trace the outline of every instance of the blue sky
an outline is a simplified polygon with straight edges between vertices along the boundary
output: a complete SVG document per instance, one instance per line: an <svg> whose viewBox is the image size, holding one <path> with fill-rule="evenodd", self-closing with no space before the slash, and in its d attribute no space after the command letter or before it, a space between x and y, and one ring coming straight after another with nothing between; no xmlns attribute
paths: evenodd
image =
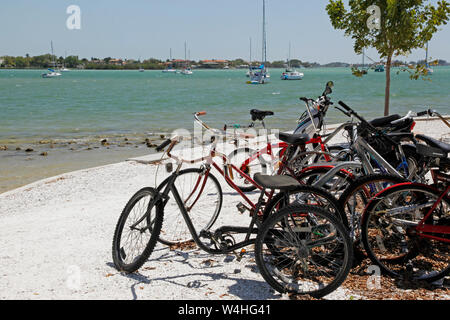
<svg viewBox="0 0 450 320"><path fill-rule="evenodd" d="M184 58L184 42L187 41L191 59L196 60L210 58L234 59L239 57L249 59L249 38L252 37L253 59L261 58L262 0L256 0L134 0L130 1L116 0L1 0L0 11L0 55L36 55L50 52L50 39L54 44L56 54L62 57L67 50L67 55L77 55L83 58L99 57L138 58L154 57L161 59L168 59L170 47L174 58ZM344 36L342 31L333 30L325 9L328 0L267 0L268 61L287 59L289 42L291 42L291 58L298 58L304 61L315 61L321 63L336 61L358 62L362 59L354 53L352 40ZM450 26L446 25L438 32L430 43L430 57L450 60ZM66 8L70 5L78 5L81 9L81 30L69 30L66 26L67 15ZM414 50L405 60L416 60L424 58L424 50ZM367 56L378 59L375 50L367 50Z"/></svg>

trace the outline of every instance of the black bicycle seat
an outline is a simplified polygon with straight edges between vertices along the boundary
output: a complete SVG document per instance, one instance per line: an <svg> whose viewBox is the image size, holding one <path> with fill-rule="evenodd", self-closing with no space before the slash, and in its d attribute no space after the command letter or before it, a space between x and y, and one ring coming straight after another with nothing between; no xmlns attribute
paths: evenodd
<svg viewBox="0 0 450 320"><path fill-rule="evenodd" d="M441 149L443 151L446 153L449 153L450 151L450 144L445 143L435 139L421 134L417 134L415 137L418 139L423 141L427 143L429 146Z"/></svg>
<svg viewBox="0 0 450 320"><path fill-rule="evenodd" d="M305 145L307 141L311 140L307 134L292 134L280 132L278 134L278 138L282 141L283 141L289 144L298 145Z"/></svg>
<svg viewBox="0 0 450 320"><path fill-rule="evenodd" d="M268 189L291 190L297 188L301 184L291 176L283 175L274 175L276 176L269 175L265 175L257 172L254 176L254 181L264 188Z"/></svg>
<svg viewBox="0 0 450 320"><path fill-rule="evenodd" d="M396 114L392 114L394 115L391 115L374 119L368 122L375 127L380 127L389 125L393 121L397 120L401 118L400 115Z"/></svg>
<svg viewBox="0 0 450 320"><path fill-rule="evenodd" d="M250 113L252 117L252 121L260 120L261 121L267 116L275 115L274 114L274 112L270 111L263 111L256 109L252 109L251 108Z"/></svg>

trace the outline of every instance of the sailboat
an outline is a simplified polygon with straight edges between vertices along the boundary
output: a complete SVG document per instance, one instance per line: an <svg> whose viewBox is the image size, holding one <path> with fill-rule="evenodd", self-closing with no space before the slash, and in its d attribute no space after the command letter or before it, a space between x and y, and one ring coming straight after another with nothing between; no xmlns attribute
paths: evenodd
<svg viewBox="0 0 450 320"><path fill-rule="evenodd" d="M433 74L434 70L429 66L428 61L428 43L427 41L426 48L426 53L425 62L427 73L428 74L430 75Z"/></svg>
<svg viewBox="0 0 450 320"><path fill-rule="evenodd" d="M262 63L257 69L253 71L252 68L250 66L250 71L252 71L250 74L250 80L246 82L249 84L264 84L270 82L270 73L269 75L268 70L266 67L267 55L266 32L266 27L265 4L265 0L263 0L263 28L262 34L263 38L262 45Z"/></svg>
<svg viewBox="0 0 450 320"><path fill-rule="evenodd" d="M188 65L186 53L187 51L187 44L185 41L185 66L183 70L182 69L181 74L187 75L191 75L193 74L192 70Z"/></svg>
<svg viewBox="0 0 450 320"><path fill-rule="evenodd" d="M48 68L48 71L50 72L42 74L42 77L45 78L53 78L61 76L61 73L55 71L54 68L56 68L56 64L53 52L53 44L51 40L51 44L52 60L53 58L52 65L53 63L53 68Z"/></svg>
<svg viewBox="0 0 450 320"><path fill-rule="evenodd" d="M66 58L66 54L65 52L63 67L60 69L58 70L61 72L68 72L71 70L67 68L66 68L65 64Z"/></svg>
<svg viewBox="0 0 450 320"><path fill-rule="evenodd" d="M255 66L252 66L252 39L250 36L250 52L249 69L246 74L246 77L250 77L253 76L254 72L259 68Z"/></svg>
<svg viewBox="0 0 450 320"><path fill-rule="evenodd" d="M365 70L365 63L364 59L365 55L364 48L362 50L362 68L361 73L363 74L367 74L368 72L366 68Z"/></svg>
<svg viewBox="0 0 450 320"><path fill-rule="evenodd" d="M144 72L145 70L142 66L142 64L140 62L141 59L139 56L139 62L140 64L138 72L139 71L140 72Z"/></svg>
<svg viewBox="0 0 450 320"><path fill-rule="evenodd" d="M166 67L167 68L161 71L164 73L176 73L177 71L177 70L173 68L172 64L171 63L170 65ZM170 49L170 62L172 63L172 49Z"/></svg>
<svg viewBox="0 0 450 320"><path fill-rule="evenodd" d="M287 63L287 67L285 71L286 72L283 72L281 76L281 80L302 80L304 75L303 73L299 72L296 70L291 68L290 61L291 43L289 43L289 54Z"/></svg>

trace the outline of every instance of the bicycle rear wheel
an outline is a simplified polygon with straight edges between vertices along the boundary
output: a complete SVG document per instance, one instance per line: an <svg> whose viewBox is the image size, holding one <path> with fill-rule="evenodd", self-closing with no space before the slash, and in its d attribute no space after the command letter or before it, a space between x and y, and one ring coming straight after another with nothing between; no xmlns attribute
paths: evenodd
<svg viewBox="0 0 450 320"><path fill-rule="evenodd" d="M201 230L208 231L213 225L219 216L222 205L223 197L222 190L219 182L211 173L199 168L188 168L190 169L181 170L175 180L174 185L180 196L197 232ZM169 198L165 204L164 209L164 216L162 229L159 238L159 242L168 245L176 245L191 241L192 237L179 207L174 197L169 192ZM157 190L162 193L171 177L169 177L158 186Z"/></svg>
<svg viewBox="0 0 450 320"><path fill-rule="evenodd" d="M423 280L432 282L450 273L450 247L448 242L440 241L424 237L416 228L418 224L426 215L438 199L441 192L431 187L424 185L405 183L386 189L377 195L368 205L363 215L361 228L363 245L370 259L387 274L394 277L401 277L416 280ZM425 224L439 227L450 227L450 201L449 197L444 197L427 220ZM449 235L435 233L430 235L450 240Z"/></svg>
<svg viewBox="0 0 450 320"><path fill-rule="evenodd" d="M349 273L352 263L352 248L347 230L337 217L316 206L300 205L292 205L284 208L264 222L256 238L255 251L257 265L264 279L276 290L281 293L308 294L317 298L322 297L330 293L340 286Z"/></svg>
<svg viewBox="0 0 450 320"><path fill-rule="evenodd" d="M114 264L119 271L123 271L131 273L137 271L146 261L153 250L158 238L162 223L163 217L161 202L157 202L154 206L150 205L155 198L157 191L152 188L143 188L133 195L126 205L121 214L115 229L112 246L112 255Z"/></svg>

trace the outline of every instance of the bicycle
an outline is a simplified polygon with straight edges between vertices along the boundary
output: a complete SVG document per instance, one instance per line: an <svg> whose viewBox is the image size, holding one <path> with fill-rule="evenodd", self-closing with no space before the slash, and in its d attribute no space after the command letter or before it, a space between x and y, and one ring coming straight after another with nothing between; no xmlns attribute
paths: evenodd
<svg viewBox="0 0 450 320"><path fill-rule="evenodd" d="M170 176L168 181L160 191L148 187L148 194L151 198L147 205L140 205L141 214L130 223L126 224L130 212L123 211L119 219L113 239L113 261L118 270L132 272L138 270L150 256L158 239L169 195L173 197L194 241L199 248L210 254L221 254L234 253L240 260L246 251L242 249L239 255L234 251L255 244L255 260L264 279L277 291L283 293L308 294L317 297L321 297L336 289L345 279L349 273L353 254L347 230L339 219L318 206L304 205L287 206L263 221L257 213L261 211L267 197L276 189L284 192L296 190L300 185L294 178L287 176L269 176L256 173L253 181L262 189L257 203L252 205L253 213L249 227L233 226L223 226L213 231L196 228L177 189L175 182L179 175L183 162L199 162L206 159L186 160L171 154L177 161L177 167ZM164 142L160 149L170 144L169 151L180 139L175 137L169 142ZM136 246L130 245L127 240L134 240L132 232L136 233L139 239ZM233 236L237 234L245 235L244 241L236 242ZM139 235L148 234L148 240L143 243ZM122 240L122 234L127 231L129 236ZM130 262L129 251L133 257ZM135 203L133 196L130 203ZM132 211L127 204L128 211Z"/></svg>
<svg viewBox="0 0 450 320"><path fill-rule="evenodd" d="M268 216L262 212L255 212L255 205L240 187L234 183L233 176L240 175L244 176L255 189L263 189L247 173L233 165L225 155L216 150L218 139L214 138L208 154L197 159L191 160L182 159L172 152L175 145L179 143L182 137L178 137L166 140L157 150L160 150L170 145L165 154L169 158L180 164L189 164L202 163L200 168L190 168L182 170L178 169L178 178L174 181L192 220L203 229L209 230L216 221L219 215L223 202L222 190L218 181L210 170L218 172L231 187L242 197L243 201L238 203L237 208L242 213L248 211L251 215L258 214L264 219ZM164 224L160 233L159 242L168 245L172 245L192 241L191 235L182 218L173 197L166 201L165 207L171 209L166 211L166 221L171 221ZM298 186L291 196L290 200L296 203L320 205L343 219L342 209L334 197L320 189L310 186ZM227 137L227 132L210 127L198 118L207 112L198 112L194 114L194 119L205 129L212 133L213 137L220 136ZM282 203L278 197L272 202L273 192L266 194L268 206L272 212L276 206L277 210ZM156 189L160 193L170 181L170 175ZM280 166L281 170L285 167L287 155L283 155ZM240 134L244 138L254 137L247 134ZM215 158L222 159L222 164L216 163ZM173 164L169 163L170 171L174 171Z"/></svg>
<svg viewBox="0 0 450 320"><path fill-rule="evenodd" d="M450 270L449 246L450 242L450 175L444 173L450 170L450 162L448 156L450 145L439 141L434 147L418 144L418 153L427 158L432 169L433 185L410 182L402 183L391 186L377 193L368 204L363 213L361 227L363 245L370 259L381 268L384 273L390 276L414 280L435 281L449 274Z"/></svg>

